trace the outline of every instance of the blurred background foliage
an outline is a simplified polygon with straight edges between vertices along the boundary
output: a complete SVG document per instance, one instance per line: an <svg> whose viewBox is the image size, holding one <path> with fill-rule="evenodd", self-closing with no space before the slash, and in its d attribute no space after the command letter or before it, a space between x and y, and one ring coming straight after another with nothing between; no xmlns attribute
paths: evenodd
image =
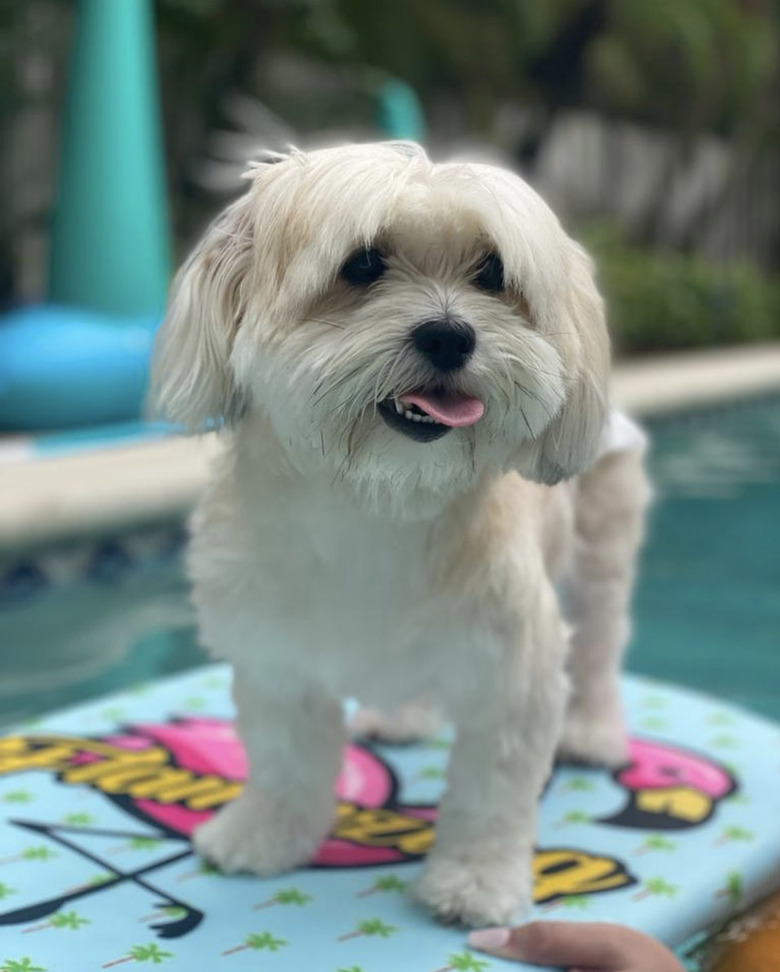
<svg viewBox="0 0 780 972"><path fill-rule="evenodd" d="M156 0L158 52L172 213L181 250L236 187L235 177L245 156L262 144L330 137L379 138L377 90L391 77L411 84L424 106L434 156L466 143L487 148L538 185L574 231L587 238L598 257L620 345L629 353L780 336L777 272L780 264L780 0L395 0L374 5L359 0ZM73 9L72 0L0 0L0 135L11 146L0 167L0 284L4 303L35 297L41 271Z"/></svg>
<svg viewBox="0 0 780 972"><path fill-rule="evenodd" d="M608 305L615 349L619 355L690 349L755 341L768 341L780 338L780 280L746 261L732 261L719 265L696 255L687 255L627 246L622 242L614 226L596 224L584 228L583 239L599 265L601 287Z"/></svg>

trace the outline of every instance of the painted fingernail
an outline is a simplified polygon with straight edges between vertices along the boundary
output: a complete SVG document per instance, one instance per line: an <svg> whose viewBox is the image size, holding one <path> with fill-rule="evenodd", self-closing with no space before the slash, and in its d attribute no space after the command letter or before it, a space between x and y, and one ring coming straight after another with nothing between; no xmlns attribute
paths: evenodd
<svg viewBox="0 0 780 972"><path fill-rule="evenodd" d="M510 929L504 928L494 927L471 932L468 937L468 944L478 949L492 950L504 947L508 942L510 938Z"/></svg>

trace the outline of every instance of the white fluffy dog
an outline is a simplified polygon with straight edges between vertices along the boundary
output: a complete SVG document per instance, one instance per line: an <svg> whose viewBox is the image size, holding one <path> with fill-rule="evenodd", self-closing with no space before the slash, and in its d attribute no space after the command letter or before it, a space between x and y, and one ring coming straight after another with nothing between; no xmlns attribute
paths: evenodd
<svg viewBox="0 0 780 972"><path fill-rule="evenodd" d="M647 495L639 440L612 453L607 434L608 336L589 260L534 191L508 171L481 164L434 164L415 144L385 143L296 152L251 167L249 190L219 217L178 274L157 350L156 395L170 417L196 427L210 419L229 426L227 447L193 521L190 568L202 642L234 666L234 697L251 770L244 793L195 834L197 850L225 870L271 875L308 862L333 823L335 782L345 739L341 699L354 696L368 707L358 727L401 739L432 729L435 709L454 721L457 731L433 849L416 891L439 918L478 925L514 920L528 907L537 804L556 752L613 765L625 758L625 744L618 689L618 664L628 629L627 608Z"/></svg>

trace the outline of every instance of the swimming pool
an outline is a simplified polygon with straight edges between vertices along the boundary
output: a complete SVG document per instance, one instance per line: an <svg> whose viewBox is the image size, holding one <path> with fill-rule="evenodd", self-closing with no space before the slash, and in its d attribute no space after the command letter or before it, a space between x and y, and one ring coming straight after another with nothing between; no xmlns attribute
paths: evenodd
<svg viewBox="0 0 780 972"><path fill-rule="evenodd" d="M780 417L780 398L773 396L648 422L653 441L651 470L658 496L644 556L635 605L636 630L628 664L632 670L705 690L780 720Z"/></svg>
<svg viewBox="0 0 780 972"><path fill-rule="evenodd" d="M780 720L780 682L777 655L780 644L780 565L776 549L780 533L780 396L655 419L647 423L654 441L650 462L657 495L636 598L635 636L627 665L631 670L702 689ZM0 723L6 724L110 691L122 689L205 661L196 643L181 564L184 535L179 523L166 528L142 531L67 548L50 550L0 568Z"/></svg>

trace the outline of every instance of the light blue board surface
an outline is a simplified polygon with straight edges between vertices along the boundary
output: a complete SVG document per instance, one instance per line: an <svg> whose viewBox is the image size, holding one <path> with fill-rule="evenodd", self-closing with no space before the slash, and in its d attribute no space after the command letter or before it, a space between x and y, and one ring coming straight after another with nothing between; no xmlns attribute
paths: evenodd
<svg viewBox="0 0 780 972"><path fill-rule="evenodd" d="M186 834L194 823L234 793L243 774L243 758L231 728L227 669L213 666L47 717L0 740L0 967L27 956L31 965L52 972L73 972L148 962L176 972L187 969L284 970L288 972L432 972L510 968L502 962L475 955L469 964L462 930L437 926L401 889L419 873L419 857L431 840L431 811L441 791L449 739L407 748L352 746L340 786L341 812L335 838L323 847L320 866L271 880L208 874L190 853ZM537 917L617 921L641 928L673 944L741 909L780 881L780 728L717 701L646 680L626 678L624 691L632 727L634 763L622 773L566 767L557 769L543 798L536 868Z"/></svg>

